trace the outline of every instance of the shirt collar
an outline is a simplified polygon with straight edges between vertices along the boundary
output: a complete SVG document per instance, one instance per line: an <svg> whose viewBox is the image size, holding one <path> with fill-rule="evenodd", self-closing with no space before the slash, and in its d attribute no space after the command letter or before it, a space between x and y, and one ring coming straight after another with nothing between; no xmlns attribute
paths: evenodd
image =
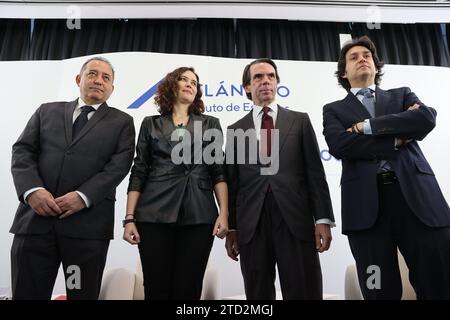
<svg viewBox="0 0 450 320"><path fill-rule="evenodd" d="M350 90L356 97L357 95L357 93L363 88L351 88ZM376 86L375 84L372 85L367 88L371 89L372 92L375 92Z"/></svg>
<svg viewBox="0 0 450 320"><path fill-rule="evenodd" d="M76 109L80 109L83 106L88 105L90 104L85 103L82 99L81 97L79 98L78 99L78 103L76 107ZM89 105L92 106L95 110L96 111L97 111L99 107L102 103L99 104Z"/></svg>
<svg viewBox="0 0 450 320"><path fill-rule="evenodd" d="M278 110L278 106L276 102L274 100L272 103L268 105L268 106L272 112L276 114ZM253 105L253 111L257 116L261 114L262 114L262 106Z"/></svg>

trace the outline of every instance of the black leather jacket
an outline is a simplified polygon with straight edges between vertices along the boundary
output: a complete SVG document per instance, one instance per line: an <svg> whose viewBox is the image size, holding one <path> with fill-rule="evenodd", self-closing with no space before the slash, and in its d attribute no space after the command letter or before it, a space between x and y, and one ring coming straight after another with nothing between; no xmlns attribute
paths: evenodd
<svg viewBox="0 0 450 320"><path fill-rule="evenodd" d="M183 139L191 139L184 142L172 141L171 136L175 128L170 115L147 116L142 123L136 148L136 155L131 172L128 191L140 191L141 195L136 208L135 214L138 222L167 223L177 223L182 225L197 224L214 224L218 214L213 193L213 187L217 183L225 180L224 166L220 164L206 164L202 156L215 146L217 151L222 155L223 136L221 127L218 119L212 116L191 114ZM210 141L202 139L206 129L217 129L215 137L220 137ZM179 165L174 162L172 153L176 156L181 154L185 157ZM187 149L180 153L181 145L186 142Z"/></svg>

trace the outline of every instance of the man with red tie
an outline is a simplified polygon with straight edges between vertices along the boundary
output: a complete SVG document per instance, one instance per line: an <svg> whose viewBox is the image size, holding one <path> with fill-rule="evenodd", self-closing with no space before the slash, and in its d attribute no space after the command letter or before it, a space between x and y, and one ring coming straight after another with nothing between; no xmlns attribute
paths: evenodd
<svg viewBox="0 0 450 320"><path fill-rule="evenodd" d="M275 299L275 265L278 269L283 299L322 299L322 277L318 253L328 250L331 240L330 226L334 220L329 192L315 134L307 114L288 110L275 103L275 95L280 78L275 63L269 59L257 59L246 66L243 73L243 83L247 96L254 103L252 111L228 128L227 143L227 169L229 188L229 225L231 230L227 236L226 247L229 257L236 261L239 254L247 299Z"/></svg>

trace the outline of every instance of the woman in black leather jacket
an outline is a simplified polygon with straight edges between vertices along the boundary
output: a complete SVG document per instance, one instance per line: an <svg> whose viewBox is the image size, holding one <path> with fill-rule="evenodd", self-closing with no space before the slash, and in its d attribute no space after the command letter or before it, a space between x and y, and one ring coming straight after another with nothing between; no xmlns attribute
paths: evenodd
<svg viewBox="0 0 450 320"><path fill-rule="evenodd" d="M136 155L132 169L128 188L127 209L124 224L124 240L132 244L138 244L144 277L145 299L200 299L203 279L214 237L224 238L228 230L228 194L223 164L223 136L220 124L218 119L204 114L204 105L198 76L193 68L181 67L168 74L158 87L155 99L160 115L146 117L142 123L136 148ZM213 191L220 208L219 215L215 202Z"/></svg>

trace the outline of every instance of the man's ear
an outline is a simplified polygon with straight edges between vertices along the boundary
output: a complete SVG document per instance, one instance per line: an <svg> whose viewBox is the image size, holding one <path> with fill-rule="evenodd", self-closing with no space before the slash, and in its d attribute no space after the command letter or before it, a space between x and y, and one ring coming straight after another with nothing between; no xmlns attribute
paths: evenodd
<svg viewBox="0 0 450 320"><path fill-rule="evenodd" d="M346 79L347 77L347 72L345 72L344 75L341 76L341 77Z"/></svg>
<svg viewBox="0 0 450 320"><path fill-rule="evenodd" d="M81 78L82 77L78 74L76 77L75 81L76 80L77 87L78 86L80 86Z"/></svg>

